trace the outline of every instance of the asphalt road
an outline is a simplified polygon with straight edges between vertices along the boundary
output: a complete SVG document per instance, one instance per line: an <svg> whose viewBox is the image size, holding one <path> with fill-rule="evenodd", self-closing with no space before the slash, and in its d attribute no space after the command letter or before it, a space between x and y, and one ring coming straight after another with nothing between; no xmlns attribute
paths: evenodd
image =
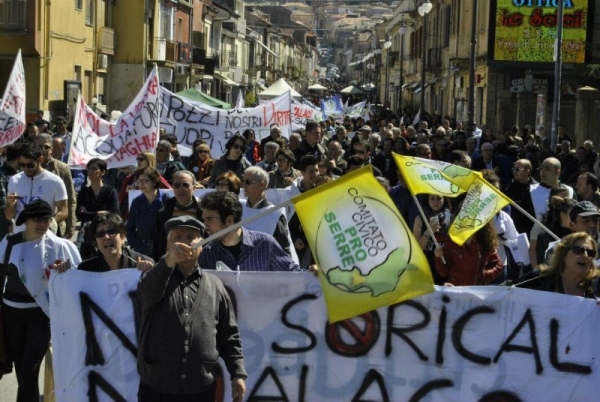
<svg viewBox="0 0 600 402"><path fill-rule="evenodd" d="M13 370L11 374L3 376L0 382L0 401L5 402L12 402L16 401L17 393L17 382L16 377ZM45 362L42 362L42 366L40 371L39 382L40 392L43 392L44 366Z"/></svg>

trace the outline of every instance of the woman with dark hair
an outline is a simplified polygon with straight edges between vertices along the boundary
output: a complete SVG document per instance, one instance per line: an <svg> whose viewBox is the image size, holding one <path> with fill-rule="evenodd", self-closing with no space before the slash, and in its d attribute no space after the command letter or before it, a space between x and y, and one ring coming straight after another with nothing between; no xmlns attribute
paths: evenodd
<svg viewBox="0 0 600 402"><path fill-rule="evenodd" d="M156 169L149 168L137 173L136 178L139 187L143 193L137 197L132 201L128 220L126 226L127 239L131 248L140 253L147 255L153 255L153 232L158 214L163 205L166 200L165 193L161 193L158 188L160 180L160 175Z"/></svg>
<svg viewBox="0 0 600 402"><path fill-rule="evenodd" d="M119 213L118 195L115 189L108 185L104 184L104 177L107 172L107 162L98 158L93 158L87 164L87 175L90 185L82 187L77 197L77 204L76 217L82 224L76 241L80 244L80 252L83 260L93 256L93 246L88 236L86 236L86 228L93 219L99 214L110 212L115 213Z"/></svg>
<svg viewBox="0 0 600 402"><path fill-rule="evenodd" d="M560 293L588 298L598 298L592 287L592 280L598 275L598 271L595 267L593 261L597 254L597 242L585 232L578 232L567 235L556 244L548 265L542 264L536 277L520 283L515 286L520 287Z"/></svg>
<svg viewBox="0 0 600 402"><path fill-rule="evenodd" d="M486 285L502 274L503 270L503 264L497 252L498 241L493 221L489 221L476 232L460 247L447 235L443 240L444 245L435 249L435 267L441 277L447 278L447 283L457 286L467 286ZM441 261L443 255L445 262Z"/></svg>
<svg viewBox="0 0 600 402"><path fill-rule="evenodd" d="M260 150L260 143L256 140L255 135L255 131L251 129L246 129L242 135L246 140L248 145L247 150L245 156L248 161L253 165L261 161Z"/></svg>
<svg viewBox="0 0 600 402"><path fill-rule="evenodd" d="M237 175L230 171L228 171L223 173L216 178L216 183L215 187L216 191L227 191L232 192L238 195L240 194L241 185L241 181Z"/></svg>
<svg viewBox="0 0 600 402"><path fill-rule="evenodd" d="M125 227L122 219L118 214L112 213L99 215L90 223L89 230L94 240L94 244L97 248L99 252L97 256L82 262L78 267L79 270L97 272L106 272L112 270L127 268L137 268L144 271L150 268L154 265L154 260L147 256L133 250L125 245Z"/></svg>
<svg viewBox="0 0 600 402"><path fill-rule="evenodd" d="M399 154L402 155L409 155L410 145L406 139L402 137L399 137L394 140L393 146L394 144L394 152Z"/></svg>
<svg viewBox="0 0 600 402"><path fill-rule="evenodd" d="M293 152L289 149L280 149L276 154L276 161L277 169L269 173L269 182L267 188L285 188L291 186L297 178L302 177L302 173L293 167L296 160Z"/></svg>
<svg viewBox="0 0 600 402"><path fill-rule="evenodd" d="M216 178L221 174L225 172L230 171L237 175L241 181L245 170L251 165L244 155L247 149L247 143L244 137L236 134L228 140L225 146L227 152L216 161L212 170L208 185L209 188L215 188Z"/></svg>
<svg viewBox="0 0 600 402"><path fill-rule="evenodd" d="M212 159L210 147L202 140L196 140L193 147L194 151L187 165L187 170L193 172L196 178L198 184L205 187L208 183L215 161Z"/></svg>

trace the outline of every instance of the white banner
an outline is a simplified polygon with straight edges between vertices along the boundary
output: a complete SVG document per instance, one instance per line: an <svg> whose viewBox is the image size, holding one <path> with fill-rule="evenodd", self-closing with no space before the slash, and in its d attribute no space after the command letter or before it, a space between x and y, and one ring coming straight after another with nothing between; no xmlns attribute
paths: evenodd
<svg viewBox="0 0 600 402"><path fill-rule="evenodd" d="M85 102L80 94L78 98L73 125L71 148L69 155L69 166L74 167L85 167L88 161L93 158L99 158L106 161L109 168L123 167L137 164L136 157L143 152L150 152L154 153L158 138L158 104L158 92L159 84L157 71L155 67L132 103L121 115L116 122L112 123L100 118Z"/></svg>
<svg viewBox="0 0 600 402"><path fill-rule="evenodd" d="M275 123L281 127L283 137L288 138L291 131L291 108L290 97L288 93L267 101L253 108L223 110L206 105L183 98L161 87L160 92L160 126L177 137L178 141L178 150L182 156L188 156L192 154L192 147L194 142L199 139L206 141L211 148L211 156L216 159L225 153L225 143L236 134L242 134L247 128L255 131L257 141L270 135L270 126Z"/></svg>
<svg viewBox="0 0 600 402"><path fill-rule="evenodd" d="M19 136L24 133L26 127L25 98L26 94L24 65L22 61L21 50L19 50L16 58L2 98L0 101L0 147L4 147L16 141Z"/></svg>
<svg viewBox="0 0 600 402"><path fill-rule="evenodd" d="M293 100L292 105L292 128L294 131L300 129L304 129L307 122L312 121L319 122L323 120L323 114L321 109Z"/></svg>
<svg viewBox="0 0 600 402"><path fill-rule="evenodd" d="M348 107L345 111L345 115L349 116L351 118L356 118L363 117L365 113L366 105L366 101L367 100L363 101Z"/></svg>
<svg viewBox="0 0 600 402"><path fill-rule="evenodd" d="M599 393L600 345L597 341L597 330L600 314L596 301L553 293L501 287L475 287L437 288L432 294L331 325L327 324L326 313L318 279L309 273L212 272L222 280L233 296L242 339L247 373L247 400L332 401L368 400L387 401L488 401L496 394L512 401L539 401L594 400ZM57 401L88 401L88 389L108 384L128 401L138 385L131 352L110 321L124 333L131 344L136 345L130 294L137 276L125 270L102 274L71 272L51 277L51 319ZM224 396L230 396L229 377L226 373ZM111 400L100 391L97 400ZM111 321L99 319L104 313Z"/></svg>

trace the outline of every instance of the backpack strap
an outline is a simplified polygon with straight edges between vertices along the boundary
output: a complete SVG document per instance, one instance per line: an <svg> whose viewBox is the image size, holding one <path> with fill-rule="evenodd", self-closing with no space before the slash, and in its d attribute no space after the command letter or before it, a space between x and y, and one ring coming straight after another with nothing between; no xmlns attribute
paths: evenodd
<svg viewBox="0 0 600 402"><path fill-rule="evenodd" d="M7 244L3 263L0 267L0 292L3 293L4 288L7 274L7 268L13 246L23 241L24 232L19 232L12 234L7 234L6 238L7 240ZM2 303L2 294L0 295L0 306Z"/></svg>

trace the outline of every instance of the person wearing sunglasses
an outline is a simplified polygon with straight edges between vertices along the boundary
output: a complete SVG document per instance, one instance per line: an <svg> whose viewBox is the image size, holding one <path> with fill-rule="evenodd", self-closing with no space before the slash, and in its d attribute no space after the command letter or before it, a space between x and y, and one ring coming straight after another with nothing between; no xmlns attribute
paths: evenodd
<svg viewBox="0 0 600 402"><path fill-rule="evenodd" d="M208 184L208 188L215 188L216 182L216 178L221 174L228 171L233 171L241 180L245 170L251 165L244 155L247 149L247 144L246 140L243 136L236 134L228 140L225 146L226 150L225 154L215 161Z"/></svg>
<svg viewBox="0 0 600 402"><path fill-rule="evenodd" d="M42 165L44 159L42 147L31 143L24 143L21 148L21 155L17 166L23 170L9 179L7 189L7 202L4 212L6 219L16 219L30 201L41 199L47 202L55 213L51 225L51 230L56 234L59 224L68 218L68 195L65 184L59 176L44 169ZM24 225L17 225L13 227L13 232L19 232L24 230Z"/></svg>
<svg viewBox="0 0 600 402"><path fill-rule="evenodd" d="M108 213L97 215L91 222L89 228L89 232L93 238L93 242L98 251L97 256L86 260L79 264L78 270L96 272L105 272L113 270L129 268L136 268L142 271L149 269L154 265L154 260L146 255L137 252L126 245L126 232L122 218L116 213L108 212Z"/></svg>
<svg viewBox="0 0 600 402"><path fill-rule="evenodd" d="M17 218L16 224L24 227L24 230L7 236L0 242L0 260L2 264L0 271L0 286L3 302L2 309L4 324L4 337L13 362L18 382L17 401L39 401L38 379L40 366L50 343L50 326L48 314L42 307L47 307L48 281L50 271L54 269L60 272L79 264L81 259L74 243L56 236L49 229L55 211L50 204L42 200L34 200L26 205Z"/></svg>
<svg viewBox="0 0 600 402"><path fill-rule="evenodd" d="M93 158L87 164L87 174L89 182L89 186L84 186L77 196L77 208L76 215L81 223L81 228L76 241L80 244L80 253L83 259L91 258L94 254L93 242L87 229L91 222L97 215L109 212L115 213L119 213L118 195L113 187L104 183L104 178L107 172L107 162L98 158Z"/></svg>
<svg viewBox="0 0 600 402"><path fill-rule="evenodd" d="M158 261L166 252L167 240L167 232L164 227L165 224L169 219L180 216L189 216L201 220L201 212L198 201L194 194L196 187L195 175L191 172L186 170L175 172L173 179L173 187L174 197L165 200L163 207L159 212L157 218L154 220L155 226L153 230L153 238L154 242L152 255L154 259Z"/></svg>
<svg viewBox="0 0 600 402"><path fill-rule="evenodd" d="M196 140L193 147L194 151L187 165L187 170L191 171L195 174L197 182L198 183L205 187L207 186L215 161L211 156L211 151L209 146L202 140Z"/></svg>
<svg viewBox="0 0 600 402"><path fill-rule="evenodd" d="M594 265L594 259L597 255L597 242L585 232L577 232L567 235L555 244L554 252L548 264L542 264L539 269L535 271L537 275L526 281L521 282L514 286L519 287L559 293L588 298L598 298L591 283L598 276L599 272Z"/></svg>
<svg viewBox="0 0 600 402"><path fill-rule="evenodd" d="M126 226L127 239L130 246L136 251L146 255L153 255L154 242L152 241L154 234L153 232L159 211L162 209L167 198L166 193L162 192L157 188L160 180L160 175L156 169L148 168L144 170L136 173L136 182L143 193L132 200Z"/></svg>
<svg viewBox="0 0 600 402"><path fill-rule="evenodd" d="M235 193L237 195L239 195L242 187L242 181L238 178L236 174L230 171L228 171L223 173L216 178L215 191L227 191Z"/></svg>
<svg viewBox="0 0 600 402"><path fill-rule="evenodd" d="M76 224L76 207L77 191L80 191L82 185L86 183L85 171L82 169L72 169L65 163L52 157L52 137L46 133L41 133L35 138L34 143L43 149L42 157L43 155L42 165L45 170L59 176L65 185L67 191L68 201L68 216L66 220L59 224L59 236L69 239L75 234Z"/></svg>

